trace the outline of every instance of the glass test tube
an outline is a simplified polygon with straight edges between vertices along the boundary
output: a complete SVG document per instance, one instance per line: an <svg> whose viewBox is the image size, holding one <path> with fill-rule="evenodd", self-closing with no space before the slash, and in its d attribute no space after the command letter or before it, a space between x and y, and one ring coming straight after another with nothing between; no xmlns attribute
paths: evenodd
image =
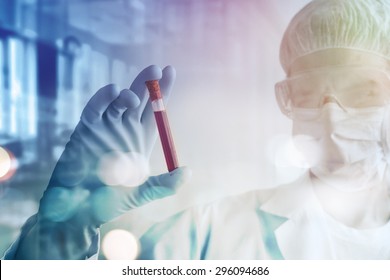
<svg viewBox="0 0 390 280"><path fill-rule="evenodd" d="M159 85L158 80L151 80L145 82L148 89L150 96L159 134L165 158L169 173L175 169L179 166L175 148L169 124Z"/></svg>

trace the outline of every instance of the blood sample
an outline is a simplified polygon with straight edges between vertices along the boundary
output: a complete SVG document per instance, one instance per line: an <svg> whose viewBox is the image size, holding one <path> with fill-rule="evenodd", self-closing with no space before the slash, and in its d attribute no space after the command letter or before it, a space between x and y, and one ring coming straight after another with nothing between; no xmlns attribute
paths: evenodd
<svg viewBox="0 0 390 280"><path fill-rule="evenodd" d="M159 85L158 80L149 80L151 81L146 81L146 85L149 91L151 101L160 138L168 170L170 172L177 168L179 166L175 148L169 124Z"/></svg>

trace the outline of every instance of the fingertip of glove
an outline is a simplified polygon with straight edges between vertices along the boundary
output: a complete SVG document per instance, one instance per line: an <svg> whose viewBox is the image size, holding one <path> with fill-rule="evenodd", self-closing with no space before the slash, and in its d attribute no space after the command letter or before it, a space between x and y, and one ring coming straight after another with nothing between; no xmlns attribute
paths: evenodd
<svg viewBox="0 0 390 280"><path fill-rule="evenodd" d="M167 65L167 66L163 68L162 73L163 71L163 76L167 75L171 77L175 77L176 76L176 72L175 68L171 65Z"/></svg>
<svg viewBox="0 0 390 280"><path fill-rule="evenodd" d="M144 69L141 73L145 80L152 80L156 79L157 80L161 79L162 75L162 71L160 67L156 65L150 65Z"/></svg>
<svg viewBox="0 0 390 280"><path fill-rule="evenodd" d="M81 120L91 123L98 121L106 110L109 105L119 96L119 90L116 84L108 84L97 91L91 98L88 102L83 111L81 116Z"/></svg>
<svg viewBox="0 0 390 280"><path fill-rule="evenodd" d="M121 99L120 102L123 103L122 105L130 109L136 108L139 106L140 102L139 98L138 97L134 92L129 89L124 89L120 92L120 96L119 98Z"/></svg>
<svg viewBox="0 0 390 280"><path fill-rule="evenodd" d="M116 91L114 92L119 92L119 90L118 85L114 84L115 83L112 83L108 84L102 87L103 88L109 90Z"/></svg>
<svg viewBox="0 0 390 280"><path fill-rule="evenodd" d="M120 92L119 89L118 85L114 84L108 84L100 89L99 92L104 92L106 94L110 95L109 99L114 99L118 97Z"/></svg>

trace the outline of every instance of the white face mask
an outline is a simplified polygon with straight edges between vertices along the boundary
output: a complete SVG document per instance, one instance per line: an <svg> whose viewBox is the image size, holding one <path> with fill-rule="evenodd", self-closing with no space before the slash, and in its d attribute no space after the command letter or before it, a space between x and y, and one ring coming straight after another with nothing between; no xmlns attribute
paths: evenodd
<svg viewBox="0 0 390 280"><path fill-rule="evenodd" d="M386 139L388 130L384 129L388 124L386 120L389 106L353 109L343 109L336 103L327 103L320 109L295 109L293 113L293 132L295 145L308 161L311 171L316 177L330 186L343 191L358 191L369 188L383 181L387 163L384 148L387 152Z"/></svg>

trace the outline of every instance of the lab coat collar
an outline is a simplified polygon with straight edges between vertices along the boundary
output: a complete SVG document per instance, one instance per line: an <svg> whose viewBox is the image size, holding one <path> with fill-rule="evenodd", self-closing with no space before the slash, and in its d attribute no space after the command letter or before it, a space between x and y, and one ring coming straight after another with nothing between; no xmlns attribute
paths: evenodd
<svg viewBox="0 0 390 280"><path fill-rule="evenodd" d="M266 202L261 204L260 210L266 212L279 216L289 218L293 216L294 214L302 210L305 205L304 202L311 198L312 193L311 186L311 181L310 177L309 172L305 172L304 174L295 181L289 184L279 186L275 192Z"/></svg>
<svg viewBox="0 0 390 280"><path fill-rule="evenodd" d="M259 218L263 218L265 214L271 217L278 217L278 225L273 227L273 232L263 237L269 244L270 234L275 241L273 245L277 247L273 249L274 252L279 251L281 255L274 254L277 258L292 259L330 259L334 258L325 220L320 217L323 212L312 189L311 180L308 171L296 181L290 184L282 186L261 206L259 210L262 214Z"/></svg>

